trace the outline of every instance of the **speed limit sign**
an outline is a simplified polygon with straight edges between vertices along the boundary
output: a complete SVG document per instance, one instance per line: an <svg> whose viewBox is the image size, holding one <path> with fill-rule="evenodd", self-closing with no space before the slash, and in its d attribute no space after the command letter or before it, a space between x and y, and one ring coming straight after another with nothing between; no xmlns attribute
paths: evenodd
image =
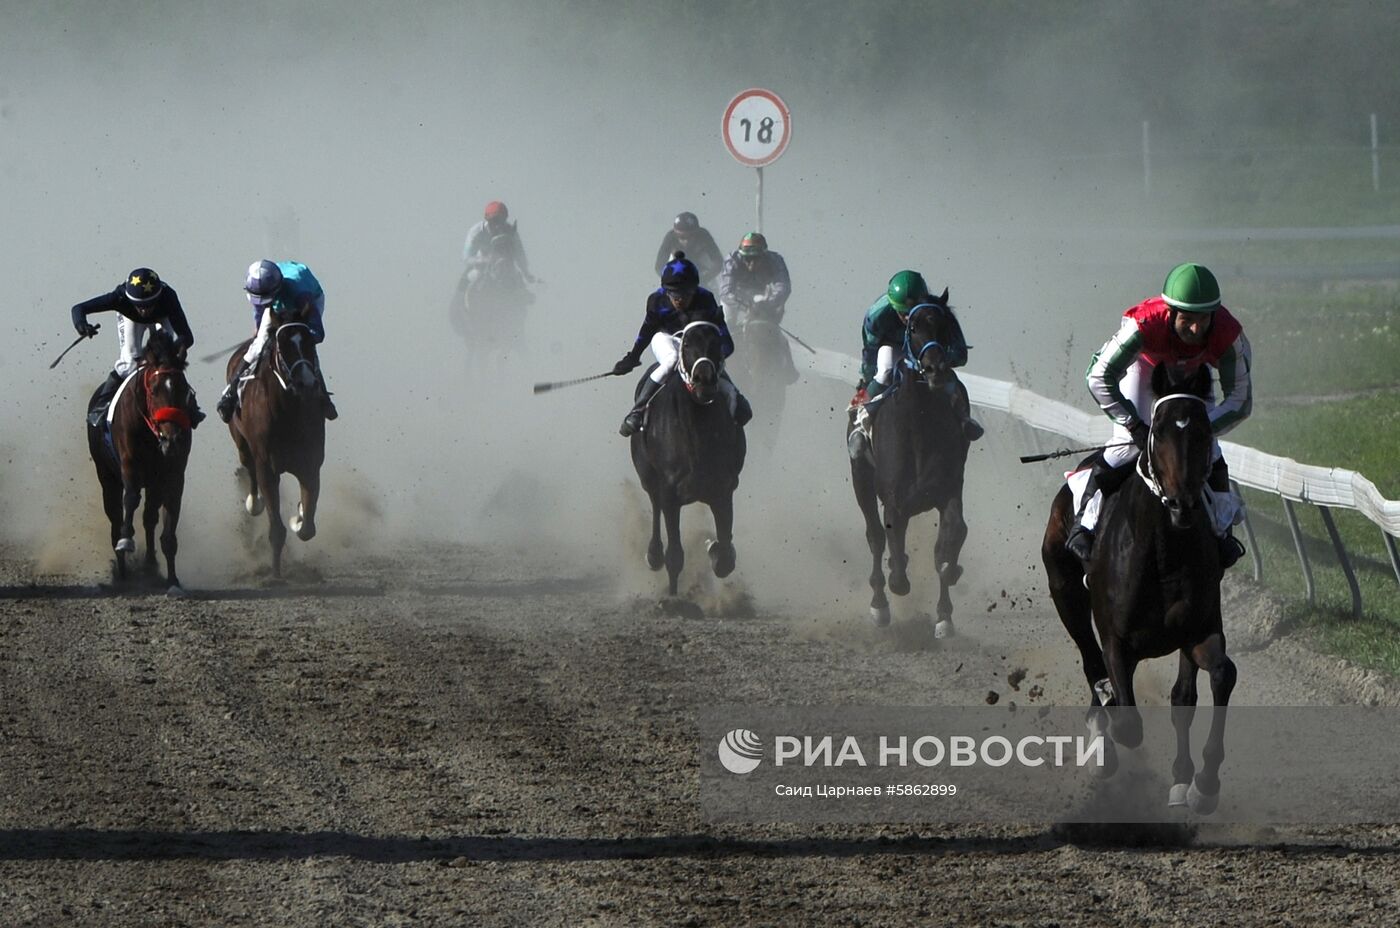
<svg viewBox="0 0 1400 928"><path fill-rule="evenodd" d="M788 107L775 93L763 89L753 88L742 92L731 100L724 114L722 132L726 146L735 159L747 166L760 168L777 160L787 146L791 136L791 119Z"/></svg>

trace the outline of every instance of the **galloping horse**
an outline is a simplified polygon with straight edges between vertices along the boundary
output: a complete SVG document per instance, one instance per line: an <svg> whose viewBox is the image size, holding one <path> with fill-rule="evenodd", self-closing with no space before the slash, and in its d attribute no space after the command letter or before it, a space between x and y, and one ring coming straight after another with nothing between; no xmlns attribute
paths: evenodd
<svg viewBox="0 0 1400 928"><path fill-rule="evenodd" d="M731 360L735 376L755 402L755 428L759 443L771 451L781 424L787 387L798 379L786 337L775 320L756 317L746 313L733 331L737 348Z"/></svg>
<svg viewBox="0 0 1400 928"><path fill-rule="evenodd" d="M962 498L965 465L969 446L952 402L957 385L947 364L940 338L945 338L943 322L948 313L946 289L940 297L912 309L907 320L903 357L897 369L898 380L878 401L880 405L871 442L874 460L864 456L851 459L852 484L866 523L866 536L873 562L869 582L872 589L871 617L878 626L889 625L890 612L880 560L889 541L889 590L900 597L910 591L905 544L907 526L912 517L936 508L940 516L934 557L941 587L934 633L939 638L953 634L952 605L948 590L963 574L958 558L967 534ZM847 429L855 424L854 409Z"/></svg>
<svg viewBox="0 0 1400 928"><path fill-rule="evenodd" d="M301 541L310 541L316 534L315 520L325 445L325 423L315 371L318 367L316 348L307 324L291 321L277 327L253 373L245 379L238 408L228 426L251 485L244 506L250 515L257 516L266 504L274 577L281 577L281 557L287 533L280 511L279 475L290 472L301 483L299 508L290 525ZM239 345L228 362L226 377L230 378L251 341Z"/></svg>
<svg viewBox="0 0 1400 928"><path fill-rule="evenodd" d="M135 551L134 515L145 490L143 521L145 533L145 569L152 574L156 569L154 531L163 507L166 516L160 541L167 568L167 586L173 594L180 590L175 561L178 546L176 531L180 515L186 465L192 444L192 425L187 411L191 406L191 390L184 373L187 364L182 353L157 331L151 334L139 366L122 385L113 406L109 423L87 427L88 446L102 487L104 509L111 526L111 539L116 556L116 574L119 581L127 580L126 555Z"/></svg>
<svg viewBox="0 0 1400 928"><path fill-rule="evenodd" d="M1153 369L1154 404L1147 450L1139 456L1135 474L1104 505L1087 580L1077 557L1063 546L1076 513L1067 484L1055 495L1041 548L1051 593L1063 624L1081 652L1092 707L1109 706L1111 739L1132 749L1142 742L1142 724L1133 689L1133 676L1139 661L1179 652L1177 680L1170 693L1178 746L1168 804L1207 813L1216 809L1224 751L1225 710L1236 679L1236 666L1226 655L1221 613L1219 549L1201 495L1212 464L1213 436L1205 400L1211 393L1211 374L1203 366L1183 382L1173 382L1165 365ZM1215 710L1203 755L1206 768L1196 774L1190 755L1189 729L1197 701L1197 669L1208 672ZM1091 726L1102 730L1103 714L1091 708Z"/></svg>
<svg viewBox="0 0 1400 928"><path fill-rule="evenodd" d="M693 322L681 330L677 369L651 401L643 429L631 436L631 454L638 477L652 504L652 535L646 555L650 569L668 568L670 596L676 595L684 557L680 531L680 509L689 503L704 502L713 513L717 538L709 543L708 552L715 575L722 578L730 575L737 561L732 539L733 497L746 454L745 432L736 423L728 401L729 393L720 386L723 363L720 330L710 322ZM659 525L664 515L668 540L663 553Z"/></svg>

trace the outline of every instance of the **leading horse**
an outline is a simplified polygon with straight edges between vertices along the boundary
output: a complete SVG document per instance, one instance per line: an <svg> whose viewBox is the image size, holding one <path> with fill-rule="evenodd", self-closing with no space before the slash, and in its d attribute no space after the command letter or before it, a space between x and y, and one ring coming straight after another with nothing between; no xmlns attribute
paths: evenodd
<svg viewBox="0 0 1400 928"><path fill-rule="evenodd" d="M102 488L104 509L111 528L111 541L116 557L116 580L127 580L126 556L136 550L134 518L144 490L145 569L152 574L156 569L154 530L163 508L165 515L160 541L167 568L166 584L173 595L182 589L175 566L178 543L176 533L180 515L186 467L192 444L192 424L187 410L192 407L192 391L185 377L185 355L157 332L152 333L136 371L125 380L113 404L109 422L87 428L88 447Z"/></svg>
<svg viewBox="0 0 1400 928"><path fill-rule="evenodd" d="M1224 758L1225 709L1236 681L1236 667L1227 655L1221 614L1219 549L1202 495L1211 466L1214 442L1206 401L1211 391L1211 373L1203 366L1185 380L1175 381L1164 364L1152 371L1153 404L1147 447L1135 464L1135 473L1104 504L1087 579L1078 558L1063 545L1076 514L1068 484L1055 495L1041 548L1051 593L1062 623L1080 650L1090 694L1090 726L1101 732L1105 719L1098 706L1107 706L1109 740L1132 749L1142 742L1142 720L1137 708L1132 676L1141 661L1178 652L1178 675L1170 694L1177 747L1168 805L1189 807L1205 815L1216 809L1220 787L1219 770ZM1208 673L1215 707L1203 756L1205 768L1196 774L1190 753L1189 729L1197 702L1197 670Z"/></svg>
<svg viewBox="0 0 1400 928"><path fill-rule="evenodd" d="M720 328L709 322L692 322L678 333L680 349L676 369L651 401L643 428L631 436L631 455L637 475L652 504L652 534L647 552L647 565L653 570L668 569L670 595L676 595L684 557L680 533L680 509L694 502L706 503L712 511L717 538L709 543L708 554L716 577L727 577L737 564L733 539L733 498L746 455L745 432L736 422L731 407L732 386L726 389L722 384L723 360ZM667 535L664 555L659 528L664 517Z"/></svg>
<svg viewBox="0 0 1400 928"><path fill-rule="evenodd" d="M949 311L946 289L940 297L912 309L907 320L903 354L897 370L897 382L882 395L871 441L871 454L851 457L852 486L866 523L866 537L873 561L869 582L872 589L871 616L878 627L890 624L890 614L881 559L889 542L889 590L900 597L910 592L905 536L910 518L936 508L940 516L934 556L940 587L934 635L944 638L954 633L950 589L963 574L958 559L968 531L963 516L962 488L969 445L953 403L958 385L947 363L940 338L946 338L944 322ZM848 430L854 425L856 409L852 409Z"/></svg>
<svg viewBox="0 0 1400 928"><path fill-rule="evenodd" d="M300 483L300 501L290 526L300 540L309 542L316 534L315 520L320 489L320 469L324 461L325 422L315 373L319 364L310 328L302 322L287 322L277 327L256 367L241 386L241 400L228 426L250 485L244 508L255 517L266 505L274 577L281 577L281 562L287 531L280 512L280 474L291 473ZM240 345L229 359L226 376L230 379L251 340Z"/></svg>

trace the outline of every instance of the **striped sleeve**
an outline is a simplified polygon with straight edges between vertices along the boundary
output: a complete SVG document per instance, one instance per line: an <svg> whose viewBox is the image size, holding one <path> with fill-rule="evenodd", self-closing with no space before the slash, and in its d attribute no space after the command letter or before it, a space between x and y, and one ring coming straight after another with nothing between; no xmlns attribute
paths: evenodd
<svg viewBox="0 0 1400 928"><path fill-rule="evenodd" d="M1212 412L1212 424L1214 432L1217 436L1224 434L1246 419L1252 413L1252 389L1251 378L1252 352L1247 338L1242 331L1235 341L1220 358L1217 367L1223 399Z"/></svg>
<svg viewBox="0 0 1400 928"><path fill-rule="evenodd" d="M1107 416L1126 428L1131 426L1141 418L1131 401L1126 398L1118 384L1141 351L1142 337L1135 321L1125 316L1119 330L1094 356L1086 373L1086 382L1091 393Z"/></svg>

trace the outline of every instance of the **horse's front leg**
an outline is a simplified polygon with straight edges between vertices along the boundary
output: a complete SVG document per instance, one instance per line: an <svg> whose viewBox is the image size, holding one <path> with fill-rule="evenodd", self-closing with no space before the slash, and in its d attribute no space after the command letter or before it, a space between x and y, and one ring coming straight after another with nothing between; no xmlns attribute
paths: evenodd
<svg viewBox="0 0 1400 928"><path fill-rule="evenodd" d="M961 494L952 497L940 511L938 536L935 545L935 560L940 583L940 594L937 606L938 619L934 626L935 637L941 638L951 636L954 632L952 617L953 608L949 590L961 577L963 570L958 561L962 547L967 535L967 527L964 521Z"/></svg>
<svg viewBox="0 0 1400 928"><path fill-rule="evenodd" d="M1225 756L1224 741L1228 703L1237 678L1236 665L1226 654L1222 634L1214 633L1193 649L1190 656L1196 665L1209 674L1213 700L1210 728L1203 753L1203 767L1195 776L1186 797L1191 810L1199 814L1211 814L1218 805L1220 786L1219 771Z"/></svg>
<svg viewBox="0 0 1400 928"><path fill-rule="evenodd" d="M1141 715L1136 705L1133 678L1138 660L1126 652L1121 641L1110 635L1103 648L1114 696L1110 710L1113 740L1128 748L1135 748L1141 744L1143 732Z"/></svg>
<svg viewBox="0 0 1400 928"><path fill-rule="evenodd" d="M710 505L714 520L717 538L708 544L707 549L714 573L717 577L724 578L731 574L736 565L737 555L732 541L733 519L733 506L732 495L727 495L715 500Z"/></svg>
<svg viewBox="0 0 1400 928"><path fill-rule="evenodd" d="M155 540L155 529L159 522L162 503L162 494L158 484L146 487L142 519L145 538L145 549L143 565L147 573L154 575L157 570L157 558Z"/></svg>
<svg viewBox="0 0 1400 928"><path fill-rule="evenodd" d="M897 596L907 595L911 589L907 571L909 557L906 552L906 536L909 517L900 512L892 513L887 505L885 512L887 520L886 534L889 548L888 564L889 570L889 590Z"/></svg>
<svg viewBox="0 0 1400 928"><path fill-rule="evenodd" d="M669 595L674 596L678 594L678 579L684 564L684 552L681 539L680 526L681 505L673 498L666 498L663 511L667 535L665 560L669 581Z"/></svg>
<svg viewBox="0 0 1400 928"><path fill-rule="evenodd" d="M134 524L136 511L141 501L141 485L131 467L124 463L122 470L123 493L122 498L122 520L118 540L115 547L120 559L136 550Z"/></svg>
<svg viewBox="0 0 1400 928"><path fill-rule="evenodd" d="M286 538L287 530L280 513L280 487L278 477L269 464L264 463L259 465L257 478L266 507L269 530L269 539L272 550L272 563L273 575L276 579L281 577L282 556Z"/></svg>
<svg viewBox="0 0 1400 928"><path fill-rule="evenodd" d="M1178 677L1171 691L1172 721L1176 736L1176 754L1173 765L1173 776L1168 805L1172 807L1187 806L1188 791L1195 769L1191 754L1190 731L1198 699L1197 682L1197 666L1187 650L1180 651Z"/></svg>
<svg viewBox="0 0 1400 928"><path fill-rule="evenodd" d="M882 562L886 544L886 533L881 517L874 477L873 468L863 462L853 462L851 468L854 491L864 519L866 528L865 534L872 561L869 583L872 590L870 613L873 622L878 626L887 626L890 622L889 603L884 591L886 585Z"/></svg>
<svg viewBox="0 0 1400 928"><path fill-rule="evenodd" d="M653 572L659 570L665 565L664 550L661 535L661 521L662 505L656 492L651 492L649 496L651 503L652 526L651 535L646 554L646 563Z"/></svg>
<svg viewBox="0 0 1400 928"><path fill-rule="evenodd" d="M161 547L167 566L167 590L173 594L180 594L182 586L176 573L176 557L178 550L178 543L176 533L181 511L184 479L182 474L171 479L164 489L164 502L165 514L164 525L161 537Z"/></svg>
<svg viewBox="0 0 1400 928"><path fill-rule="evenodd" d="M299 475L300 495L297 514L290 519L290 527L301 541L310 541L316 536L315 518L320 488L319 469L303 476Z"/></svg>

